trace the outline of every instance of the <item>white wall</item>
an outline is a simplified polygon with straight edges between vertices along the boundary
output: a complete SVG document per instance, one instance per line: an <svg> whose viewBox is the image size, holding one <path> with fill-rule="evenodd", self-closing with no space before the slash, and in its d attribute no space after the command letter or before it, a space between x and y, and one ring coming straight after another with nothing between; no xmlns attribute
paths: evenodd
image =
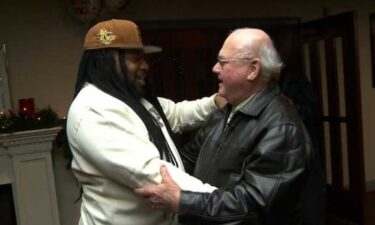
<svg viewBox="0 0 375 225"><path fill-rule="evenodd" d="M49 105L63 117L66 113L67 107L72 98L73 88L77 71L77 67L81 54L81 45L86 29L84 25L74 21L67 15L63 1L51 0L34 0L32 1L22 0L6 4L4 0L0 4L0 42L6 44L9 67L9 77L13 107L14 110L18 110L18 99L22 98L33 97L37 107L43 108Z"/></svg>

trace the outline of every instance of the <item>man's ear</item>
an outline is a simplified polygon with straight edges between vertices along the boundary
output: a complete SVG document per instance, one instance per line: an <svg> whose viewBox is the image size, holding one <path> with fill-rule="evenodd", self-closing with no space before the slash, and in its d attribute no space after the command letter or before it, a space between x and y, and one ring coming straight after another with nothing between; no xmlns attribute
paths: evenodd
<svg viewBox="0 0 375 225"><path fill-rule="evenodd" d="M247 78L248 80L252 81L256 79L260 72L260 63L259 59L256 58L252 60L249 65L249 72Z"/></svg>

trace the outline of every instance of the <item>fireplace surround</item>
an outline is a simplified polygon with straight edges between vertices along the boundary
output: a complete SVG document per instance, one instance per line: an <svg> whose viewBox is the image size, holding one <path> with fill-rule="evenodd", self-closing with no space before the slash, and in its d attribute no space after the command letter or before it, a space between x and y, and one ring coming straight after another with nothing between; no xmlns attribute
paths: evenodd
<svg viewBox="0 0 375 225"><path fill-rule="evenodd" d="M56 136L61 129L59 126L54 128L42 129L37 130L17 132L0 135L0 186L11 185L12 190L16 219L18 225L60 225L58 212L53 169L51 155L51 151L53 146L53 142Z"/></svg>

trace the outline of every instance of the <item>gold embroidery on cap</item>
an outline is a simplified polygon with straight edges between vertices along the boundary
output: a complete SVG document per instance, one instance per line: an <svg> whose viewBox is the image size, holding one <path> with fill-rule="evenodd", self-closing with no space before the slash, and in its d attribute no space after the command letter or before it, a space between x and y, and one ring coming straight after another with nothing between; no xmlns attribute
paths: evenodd
<svg viewBox="0 0 375 225"><path fill-rule="evenodd" d="M102 28L98 34L99 40L102 44L107 45L111 44L113 40L117 39L116 38L116 35L113 35L113 33L109 31L108 31L104 28Z"/></svg>

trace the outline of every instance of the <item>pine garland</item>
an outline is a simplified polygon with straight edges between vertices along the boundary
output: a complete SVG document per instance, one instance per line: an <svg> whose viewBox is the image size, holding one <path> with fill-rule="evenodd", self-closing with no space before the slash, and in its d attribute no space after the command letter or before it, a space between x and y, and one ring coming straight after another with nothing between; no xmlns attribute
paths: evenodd
<svg viewBox="0 0 375 225"><path fill-rule="evenodd" d="M0 133L10 133L20 131L33 130L38 129L49 128L61 125L61 122L56 113L49 107L48 108L42 109L33 114L26 112L20 112L16 113L11 110L7 112L0 112Z"/></svg>
<svg viewBox="0 0 375 225"><path fill-rule="evenodd" d="M66 166L70 170L70 163L72 158L72 154L68 144L68 140L66 134L66 119L60 119L55 111L53 111L49 106L36 112L32 114L28 112L20 112L16 113L10 109L8 112L0 111L0 134L31 130L50 128L60 126L63 128L58 134L55 140L56 147L63 149L65 158L69 161Z"/></svg>

